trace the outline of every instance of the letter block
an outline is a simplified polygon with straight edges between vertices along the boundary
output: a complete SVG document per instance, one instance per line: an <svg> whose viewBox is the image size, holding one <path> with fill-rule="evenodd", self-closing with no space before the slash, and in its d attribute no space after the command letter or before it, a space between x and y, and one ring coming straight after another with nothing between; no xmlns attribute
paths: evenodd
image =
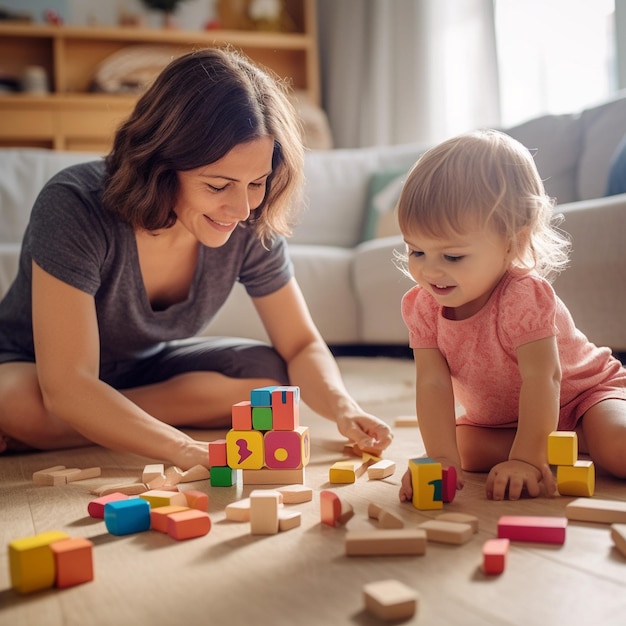
<svg viewBox="0 0 626 626"><path fill-rule="evenodd" d="M278 386L272 392L271 397L273 416L273 429L278 430L289 431L297 429L299 425L299 409L300 391L298 386Z"/></svg>
<svg viewBox="0 0 626 626"><path fill-rule="evenodd" d="M575 462L572 466L560 465L557 468L557 484L558 490L561 495L569 496L592 497L595 490L595 470L593 462L589 460L580 460Z"/></svg>
<svg viewBox="0 0 626 626"><path fill-rule="evenodd" d="M254 430L244 431L230 430L226 435L228 465L234 469L259 469L263 467L264 463L264 456L263 433Z"/></svg>
<svg viewBox="0 0 626 626"><path fill-rule="evenodd" d="M441 463L435 462L429 457L412 459L408 462L411 475L413 494L412 502L415 507L420 510L431 510L443 508L442 482L443 478Z"/></svg>
<svg viewBox="0 0 626 626"><path fill-rule="evenodd" d="M265 464L267 468L274 469L297 469L305 466L309 463L310 457L310 441L309 428L303 426L291 431L272 430L265 433L264 438L264 448Z"/></svg>
<svg viewBox="0 0 626 626"><path fill-rule="evenodd" d="M574 465L578 457L578 443L577 434L572 431L554 431L548 437L548 463L552 465Z"/></svg>

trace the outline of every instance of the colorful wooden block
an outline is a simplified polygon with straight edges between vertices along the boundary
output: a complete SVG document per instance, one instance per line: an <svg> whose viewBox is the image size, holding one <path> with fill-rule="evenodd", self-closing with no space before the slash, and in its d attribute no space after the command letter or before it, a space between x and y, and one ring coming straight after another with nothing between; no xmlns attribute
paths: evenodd
<svg viewBox="0 0 626 626"><path fill-rule="evenodd" d="M301 513L298 511L287 511L283 509L279 509L278 516L279 532L283 532L297 527L301 525Z"/></svg>
<svg viewBox="0 0 626 626"><path fill-rule="evenodd" d="M578 498L565 506L565 513L568 519L578 521L603 523L607 524L618 523L626 523L626 502L613 500Z"/></svg>
<svg viewBox="0 0 626 626"><path fill-rule="evenodd" d="M275 430L288 431L297 429L299 425L299 413L300 391L298 386L278 386L272 390L271 399L271 403L273 415L273 427Z"/></svg>
<svg viewBox="0 0 626 626"><path fill-rule="evenodd" d="M279 485L304 484L305 478L305 467L295 469L272 469L264 468L256 470L250 470L246 469L242 470L242 481L244 485Z"/></svg>
<svg viewBox="0 0 626 626"><path fill-rule="evenodd" d="M422 510L430 510L439 509L443 507L442 492L442 468L441 463L435 462L429 457L412 459L408 462L411 475L413 493L412 502L415 508Z"/></svg>
<svg viewBox="0 0 626 626"><path fill-rule="evenodd" d="M271 407L272 403L272 392L278 386L265 386L267 387L256 388L251 390L250 397L250 402L252 407L258 406L267 407Z"/></svg>
<svg viewBox="0 0 626 626"><path fill-rule="evenodd" d="M275 469L295 469L306 466L310 460L310 436L308 427L303 426L291 431L281 430L272 430L265 433L264 438L264 460L266 468Z"/></svg>
<svg viewBox="0 0 626 626"><path fill-rule="evenodd" d="M219 439L208 443L209 465L210 469L215 466L224 466L228 465L227 458L227 452L226 439Z"/></svg>
<svg viewBox="0 0 626 626"><path fill-rule="evenodd" d="M455 467L451 466L450 467L442 469L442 499L443 503L451 503L454 499L456 492L457 473Z"/></svg>
<svg viewBox="0 0 626 626"><path fill-rule="evenodd" d="M446 512L438 515L436 519L440 521L444 521L464 524L468 524L472 527L473 533L477 533L479 529L479 521L477 517L469 514L460 513L456 512Z"/></svg>
<svg viewBox="0 0 626 626"><path fill-rule="evenodd" d="M346 555L352 556L412 555L423 555L426 551L426 532L421 529L405 529L382 529L349 531L346 533L345 546Z"/></svg>
<svg viewBox="0 0 626 626"><path fill-rule="evenodd" d="M209 516L206 512L195 509L186 509L188 510L172 513L167 518L168 525L167 530L169 536L177 540L185 540L199 537L208 534L211 528L211 521Z"/></svg>
<svg viewBox="0 0 626 626"><path fill-rule="evenodd" d="M185 490L181 493L183 493L188 507L205 512L207 512L209 507L209 498L208 494L198 490Z"/></svg>
<svg viewBox="0 0 626 626"><path fill-rule="evenodd" d="M236 484L241 470L234 469L228 466L216 466L211 468L210 475L210 483L212 487L230 487Z"/></svg>
<svg viewBox="0 0 626 626"><path fill-rule="evenodd" d="M312 500L313 495L313 491L311 488L301 484L294 484L282 487L278 487L276 490L283 496L283 502L286 504L294 504L307 502Z"/></svg>
<svg viewBox="0 0 626 626"><path fill-rule="evenodd" d="M354 514L353 508L351 504L341 498L335 492L328 490L322 490L320 493L320 515L321 523L333 527L346 524L352 518Z"/></svg>
<svg viewBox="0 0 626 626"><path fill-rule="evenodd" d="M621 553L626 558L626 524L611 524L611 537L616 547Z"/></svg>
<svg viewBox="0 0 626 626"><path fill-rule="evenodd" d="M336 462L329 468L329 482L332 484L346 484L355 483L357 476L357 470L361 467L362 463L360 460L345 460Z"/></svg>
<svg viewBox="0 0 626 626"><path fill-rule="evenodd" d="M557 487L560 495L569 496L589 497L593 496L595 489L595 468L593 462L589 460L578 460L572 465L559 465L557 468Z"/></svg>
<svg viewBox="0 0 626 626"><path fill-rule="evenodd" d="M231 409L231 427L235 430L252 430L252 407L250 401L248 400L234 404Z"/></svg>
<svg viewBox="0 0 626 626"><path fill-rule="evenodd" d="M254 430L265 431L270 431L273 427L273 413L271 407L262 407L252 407L252 426Z"/></svg>
<svg viewBox="0 0 626 626"><path fill-rule="evenodd" d="M395 472L396 468L396 464L394 461L382 459L371 465L367 469L368 478L374 480L380 480L392 476Z"/></svg>
<svg viewBox="0 0 626 626"><path fill-rule="evenodd" d="M225 518L231 521L242 522L250 522L250 497L231 503L225 506Z"/></svg>
<svg viewBox="0 0 626 626"><path fill-rule="evenodd" d="M150 512L150 505L147 500L140 498L129 498L126 500L120 500L107 503L104 510L104 519L106 527L109 533L115 535L125 535L149 530L151 525Z"/></svg>
<svg viewBox="0 0 626 626"><path fill-rule="evenodd" d="M186 511L189 507L177 505L167 506L159 507L150 511L151 529L160 532L168 534L168 518L170 514Z"/></svg>
<svg viewBox="0 0 626 626"><path fill-rule="evenodd" d="M578 443L577 434L572 431L553 431L548 438L548 463L552 465L573 465L576 461L578 457Z"/></svg>
<svg viewBox="0 0 626 626"><path fill-rule="evenodd" d="M250 492L250 516L251 534L256 535L265 535L276 534L279 529L278 510L281 503L281 494L274 490L257 490Z"/></svg>
<svg viewBox="0 0 626 626"><path fill-rule="evenodd" d="M51 543L49 547L53 554L55 565L55 585L60 588L65 588L91 581L94 577L93 562L93 544L90 540L81 537L65 539Z"/></svg>
<svg viewBox="0 0 626 626"><path fill-rule="evenodd" d="M386 621L408 620L417 612L419 596L417 592L400 581L390 579L364 584L363 593L365 608L377 618Z"/></svg>
<svg viewBox="0 0 626 626"><path fill-rule="evenodd" d="M566 538L567 518L563 517L537 516L502 516L498 522L498 538L507 538L513 541L535 542L557 544L563 544Z"/></svg>
<svg viewBox="0 0 626 626"><path fill-rule="evenodd" d="M483 559L483 564L482 568L484 573L488 575L499 575L504 571L510 543L509 538L500 538L498 539L490 539L484 542L482 549Z"/></svg>
<svg viewBox="0 0 626 626"><path fill-rule="evenodd" d="M115 492L92 500L87 506L88 513L92 518L104 519L104 508L107 503L119 500L123 500L129 497L125 494L119 492Z"/></svg>
<svg viewBox="0 0 626 626"><path fill-rule="evenodd" d="M471 539L474 533L471 525L467 524L435 519L421 523L418 527L426 532L428 541L459 545L466 543Z"/></svg>
<svg viewBox="0 0 626 626"><path fill-rule="evenodd" d="M257 430L243 431L230 430L226 436L228 465L234 469L261 469L264 465L264 449L263 434Z"/></svg>
<svg viewBox="0 0 626 626"><path fill-rule="evenodd" d="M66 533L59 531L50 531L14 540L8 544L9 565L12 588L18 592L24 594L52 587L55 581L55 563L53 554L49 547L51 543L69 538Z"/></svg>
<svg viewBox="0 0 626 626"><path fill-rule="evenodd" d="M184 494L178 491L158 490L150 490L139 495L140 498L148 502L152 509L164 506L170 506L174 505L183 506L187 506L187 501Z"/></svg>

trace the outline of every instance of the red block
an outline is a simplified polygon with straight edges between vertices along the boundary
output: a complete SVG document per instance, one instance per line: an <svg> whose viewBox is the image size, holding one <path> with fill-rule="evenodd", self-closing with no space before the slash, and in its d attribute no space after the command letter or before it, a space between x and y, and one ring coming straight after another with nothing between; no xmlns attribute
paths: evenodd
<svg viewBox="0 0 626 626"><path fill-rule="evenodd" d="M104 519L104 508L107 503L122 500L128 499L127 495L117 492L97 498L88 503L88 514L94 518Z"/></svg>
<svg viewBox="0 0 626 626"><path fill-rule="evenodd" d="M519 516L504 516L499 519L498 526L498 538L507 538L514 541L537 542L542 543L563 544L565 541L567 522L567 517Z"/></svg>
<svg viewBox="0 0 626 626"><path fill-rule="evenodd" d="M208 443L209 467L213 467L217 466L222 467L227 466L227 448L225 439L220 439Z"/></svg>
<svg viewBox="0 0 626 626"><path fill-rule="evenodd" d="M211 528L211 522L208 514L196 509L191 509L177 513L173 513L168 516L168 535L177 540L182 540L199 537L208 534Z"/></svg>
<svg viewBox="0 0 626 626"><path fill-rule="evenodd" d="M299 425L299 387L295 386L277 386L272 391L271 398L272 406L273 430L288 431L297 429Z"/></svg>
<svg viewBox="0 0 626 626"><path fill-rule="evenodd" d="M232 420L232 429L237 430L252 430L252 409L250 401L243 401L233 405L231 414Z"/></svg>
<svg viewBox="0 0 626 626"><path fill-rule="evenodd" d="M442 469L442 499L444 503L451 503L454 499L456 492L457 473L454 467L451 466L445 469Z"/></svg>
<svg viewBox="0 0 626 626"><path fill-rule="evenodd" d="M510 542L506 537L499 539L490 539L485 542L482 549L483 555L483 570L486 575L496 575L500 574L504 571Z"/></svg>

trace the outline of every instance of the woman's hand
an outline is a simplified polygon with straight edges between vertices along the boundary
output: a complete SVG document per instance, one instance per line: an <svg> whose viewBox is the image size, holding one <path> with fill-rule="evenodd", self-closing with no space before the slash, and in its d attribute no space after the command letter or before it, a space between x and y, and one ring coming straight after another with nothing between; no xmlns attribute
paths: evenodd
<svg viewBox="0 0 626 626"><path fill-rule="evenodd" d="M553 496L556 491L556 484L554 476L546 463L539 467L528 462L520 460L508 460L493 467L489 473L486 483L486 493L488 499L497 500L504 500L507 496L511 500L519 500L524 488L530 497L540 496L542 483L548 496Z"/></svg>
<svg viewBox="0 0 626 626"><path fill-rule="evenodd" d="M389 446L393 438L391 430L385 422L374 416L366 413L363 413L358 415L350 417L341 417L337 418L337 425L339 432L357 445L361 451L370 453L379 457L383 450Z"/></svg>
<svg viewBox="0 0 626 626"><path fill-rule="evenodd" d="M399 495L400 502L406 502L411 501L413 496L412 479L410 469L407 469L401 480L401 485ZM457 478L456 483L456 491L463 489L464 485L464 475L460 466L444 458L436 458L428 457L435 461L441 463L443 469L447 469L451 467L455 469Z"/></svg>

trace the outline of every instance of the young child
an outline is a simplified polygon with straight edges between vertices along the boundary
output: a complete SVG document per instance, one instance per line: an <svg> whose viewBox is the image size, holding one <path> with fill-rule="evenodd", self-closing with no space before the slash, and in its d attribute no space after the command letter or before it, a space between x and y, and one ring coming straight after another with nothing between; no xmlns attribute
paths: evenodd
<svg viewBox="0 0 626 626"><path fill-rule="evenodd" d="M547 436L556 429L578 432L580 450L589 454L594 463L615 476L626 479L626 371L608 348L596 348L577 328L562 301L555 294L547 279L556 275L567 263L570 242L553 224L552 201L547 195L529 151L504 133L488 130L451 138L423 155L410 172L398 203L398 221L407 246L406 268L417 284L402 299L402 315L407 326L416 367L416 409L427 455L458 471L457 489L464 487L463 471L489 472L485 487L488 499L518 499L524 490L533 498L541 493L542 485L550 495L556 491L555 481L547 462ZM406 501L413 497L409 472L403 477L399 500ZM456 402L466 411L455 419Z"/></svg>

